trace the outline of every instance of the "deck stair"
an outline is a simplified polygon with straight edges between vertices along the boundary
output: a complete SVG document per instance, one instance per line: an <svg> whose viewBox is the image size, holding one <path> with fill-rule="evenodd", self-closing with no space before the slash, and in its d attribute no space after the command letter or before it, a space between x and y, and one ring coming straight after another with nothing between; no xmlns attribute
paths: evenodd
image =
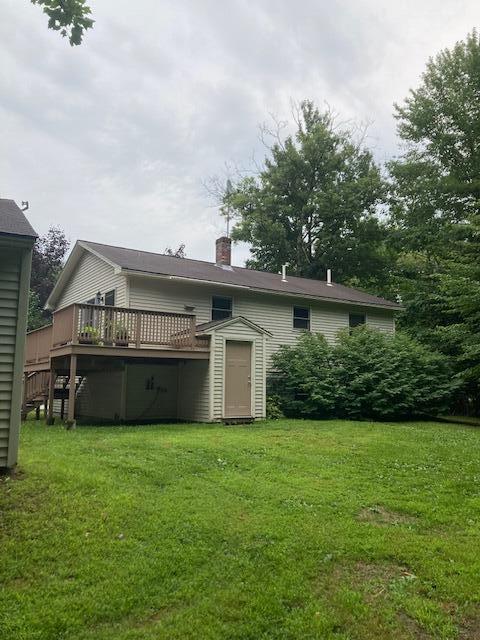
<svg viewBox="0 0 480 640"><path fill-rule="evenodd" d="M57 377L54 389L54 400L60 400L60 417L62 421L65 417L65 404L68 400L70 391L70 379L69 375L65 375ZM75 386L75 395L77 396L79 390L84 380L84 376L77 376Z"/></svg>
<svg viewBox="0 0 480 640"><path fill-rule="evenodd" d="M36 412L36 419L40 419L40 410L42 406L46 409L48 400L50 371L43 371L33 372L25 375L24 384L24 391L22 409L22 419L25 420L28 413L34 409ZM70 386L70 380L68 375L56 377L54 391L54 400L61 400L60 415L63 420L65 409L65 401L68 401ZM75 393L76 395L83 381L83 376L76 377Z"/></svg>
<svg viewBox="0 0 480 640"><path fill-rule="evenodd" d="M39 419L40 415L40 409L42 405L45 407L47 402L50 371L37 371L25 375L24 382L24 389L22 409L22 419L25 419L27 415L31 410L35 409L36 413L36 419Z"/></svg>

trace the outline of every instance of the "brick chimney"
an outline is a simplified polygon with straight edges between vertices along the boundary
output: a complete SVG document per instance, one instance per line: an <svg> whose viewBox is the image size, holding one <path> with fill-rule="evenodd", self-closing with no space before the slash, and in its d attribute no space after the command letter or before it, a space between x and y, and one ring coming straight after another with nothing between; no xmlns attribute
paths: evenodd
<svg viewBox="0 0 480 640"><path fill-rule="evenodd" d="M216 239L216 264L225 265L231 265L231 239L225 236Z"/></svg>

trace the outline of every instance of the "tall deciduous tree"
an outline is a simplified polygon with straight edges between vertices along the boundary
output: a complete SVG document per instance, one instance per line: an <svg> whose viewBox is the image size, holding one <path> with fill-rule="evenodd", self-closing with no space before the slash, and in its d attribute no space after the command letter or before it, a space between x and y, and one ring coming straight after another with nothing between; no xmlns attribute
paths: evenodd
<svg viewBox="0 0 480 640"><path fill-rule="evenodd" d="M395 226L395 236L403 252L399 261L398 282L406 309L402 322L410 331L454 358L458 373L465 381L465 393L476 412L480 411L480 330L480 231L479 224L480 202L480 39L474 30L464 41L430 59L419 88L411 93L402 106L396 106L399 133L407 148L404 156L390 164L393 190L392 201L392 215Z"/></svg>
<svg viewBox="0 0 480 640"><path fill-rule="evenodd" d="M290 273L303 276L325 278L326 268L332 268L337 281L349 282L378 291L382 284L389 261L384 243L386 230L376 214L378 206L384 198L384 186L379 168L374 162L371 152L360 142L356 141L353 131L336 125L330 112L320 112L312 102L306 101L301 104L295 135L277 139L271 146L263 166L258 175L241 180L224 195L223 210L237 222L232 233L233 240L249 241L253 257L247 264L251 267L278 272L284 263L288 263Z"/></svg>
<svg viewBox="0 0 480 640"><path fill-rule="evenodd" d="M449 239L453 227L468 222L470 216L478 211L480 191L480 42L477 32L473 31L465 40L456 44L452 50L445 50L429 61L420 86L417 90L411 91L403 105L395 107L399 135L407 145L407 151L401 159L391 164L391 170L396 181L397 193L396 207L394 211L405 239L412 248L426 250L432 256L445 255L445 241Z"/></svg>
<svg viewBox="0 0 480 640"><path fill-rule="evenodd" d="M67 37L72 47L81 44L85 31L93 27L94 21L91 17L91 11L85 0L31 0L32 3L43 7L43 12L47 15L49 28L60 32L63 37Z"/></svg>
<svg viewBox="0 0 480 640"><path fill-rule="evenodd" d="M49 295L54 286L62 268L65 256L69 246L69 242L66 237L64 231L57 227L51 227L48 232L37 240L34 246L32 258L32 265L29 308L29 329L36 328L49 321L50 314L43 309Z"/></svg>

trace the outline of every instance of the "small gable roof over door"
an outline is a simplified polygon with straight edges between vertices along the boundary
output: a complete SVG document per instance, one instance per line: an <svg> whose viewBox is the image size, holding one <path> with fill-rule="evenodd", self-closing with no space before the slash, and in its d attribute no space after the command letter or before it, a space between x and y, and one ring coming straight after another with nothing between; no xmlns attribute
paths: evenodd
<svg viewBox="0 0 480 640"><path fill-rule="evenodd" d="M197 333L204 334L208 334L215 330L239 324L242 324L247 326L260 334L271 336L272 334L259 325L242 316L235 316L233 317L214 321L200 324L196 326Z"/></svg>

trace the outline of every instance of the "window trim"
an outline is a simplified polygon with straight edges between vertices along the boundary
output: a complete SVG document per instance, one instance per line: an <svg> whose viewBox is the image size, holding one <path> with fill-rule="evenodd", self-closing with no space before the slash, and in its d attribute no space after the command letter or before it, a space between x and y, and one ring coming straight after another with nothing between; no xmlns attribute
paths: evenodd
<svg viewBox="0 0 480 640"><path fill-rule="evenodd" d="M212 321L226 320L233 317L234 313L234 300L233 296L229 296L214 294L212 294L210 301L210 316ZM220 318L216 320L213 319L213 310L214 312L213 299L216 298L222 298L230 301L230 315L224 318ZM215 309L221 311L217 306Z"/></svg>
<svg viewBox="0 0 480 640"><path fill-rule="evenodd" d="M306 331L311 332L312 310L313 309L309 306L292 305L292 326L293 330L298 331ZM299 309L303 309L308 311L308 328L300 327L295 327L295 308ZM302 319L301 317L296 319Z"/></svg>

